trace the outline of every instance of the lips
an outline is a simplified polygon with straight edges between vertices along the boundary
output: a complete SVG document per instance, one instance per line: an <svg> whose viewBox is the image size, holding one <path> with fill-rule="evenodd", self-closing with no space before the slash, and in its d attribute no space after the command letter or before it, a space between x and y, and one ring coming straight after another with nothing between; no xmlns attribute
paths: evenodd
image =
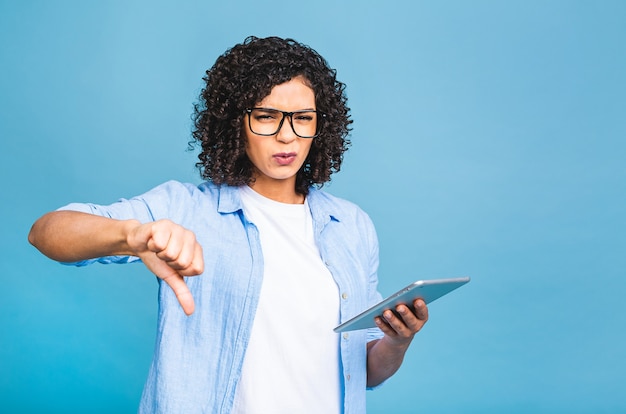
<svg viewBox="0 0 626 414"><path fill-rule="evenodd" d="M288 165L294 162L297 154L295 152L291 152L289 153L278 153L273 155L273 159L280 165Z"/></svg>

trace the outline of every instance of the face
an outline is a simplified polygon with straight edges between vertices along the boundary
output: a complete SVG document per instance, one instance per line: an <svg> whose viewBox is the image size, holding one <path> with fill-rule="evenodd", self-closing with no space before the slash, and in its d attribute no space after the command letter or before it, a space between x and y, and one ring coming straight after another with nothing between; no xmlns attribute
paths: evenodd
<svg viewBox="0 0 626 414"><path fill-rule="evenodd" d="M287 116L280 129L275 135L269 136L257 135L250 130L247 117L251 115L246 114L243 122L247 141L247 154L255 168L255 178L254 189L260 193L275 192L278 188L289 189L295 193L295 180L296 174L302 166L309 152L313 139L299 137L294 133ZM304 78L300 76L272 88L271 93L258 103L255 107L269 108L289 112L305 110L315 110L315 96L313 90L305 84Z"/></svg>

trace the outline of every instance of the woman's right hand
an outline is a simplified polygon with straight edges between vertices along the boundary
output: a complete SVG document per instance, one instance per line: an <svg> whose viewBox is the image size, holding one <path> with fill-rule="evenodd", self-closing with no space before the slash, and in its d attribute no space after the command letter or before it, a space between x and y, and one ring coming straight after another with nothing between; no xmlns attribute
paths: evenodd
<svg viewBox="0 0 626 414"><path fill-rule="evenodd" d="M192 314L195 306L193 298L182 276L193 276L201 274L204 269L204 265L202 248L198 242L193 232L169 220L160 220L136 226L129 231L127 238L128 246L134 254L139 257L147 268L171 287L184 311L188 315Z"/></svg>

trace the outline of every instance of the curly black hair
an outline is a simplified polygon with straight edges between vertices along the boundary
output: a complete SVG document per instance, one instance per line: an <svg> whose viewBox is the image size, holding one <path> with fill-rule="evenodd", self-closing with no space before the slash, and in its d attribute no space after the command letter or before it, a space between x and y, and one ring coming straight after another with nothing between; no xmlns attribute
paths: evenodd
<svg viewBox="0 0 626 414"><path fill-rule="evenodd" d="M195 106L193 140L203 149L198 156L200 161L195 165L199 168L202 177L219 185L223 184L235 186L253 183L253 166L246 153L246 140L242 126L245 110L254 106L270 94L273 87L302 75L315 94L316 109L325 113L319 135L313 140L308 156L296 176L296 192L306 195L312 185L322 186L329 181L332 173L339 171L344 153L350 145L348 138L351 122L344 84L336 79L336 70L330 68L324 58L311 48L292 39L275 37L261 38L250 36L224 53L207 72L203 80L207 83L201 92L199 102Z"/></svg>

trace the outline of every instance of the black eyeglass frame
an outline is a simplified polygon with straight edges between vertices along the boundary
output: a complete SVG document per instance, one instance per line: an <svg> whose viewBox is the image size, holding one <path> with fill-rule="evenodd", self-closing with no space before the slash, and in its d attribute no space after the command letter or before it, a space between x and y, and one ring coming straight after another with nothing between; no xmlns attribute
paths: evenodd
<svg viewBox="0 0 626 414"><path fill-rule="evenodd" d="M326 115L325 113L317 110L302 110L290 112L272 108L256 107L246 108L245 112L248 116L248 124L250 131L259 136L274 136L280 131L283 125L285 118L289 117L289 124L295 135L301 138L308 139L316 138L320 133L322 124L321 120L325 119ZM253 110L263 110L277 112L283 115L275 132L270 134L264 134L255 132L252 128L251 123L251 114ZM311 136L303 136L297 133L293 125L293 115L301 113L309 113L312 112L316 113L318 116L315 135Z"/></svg>

